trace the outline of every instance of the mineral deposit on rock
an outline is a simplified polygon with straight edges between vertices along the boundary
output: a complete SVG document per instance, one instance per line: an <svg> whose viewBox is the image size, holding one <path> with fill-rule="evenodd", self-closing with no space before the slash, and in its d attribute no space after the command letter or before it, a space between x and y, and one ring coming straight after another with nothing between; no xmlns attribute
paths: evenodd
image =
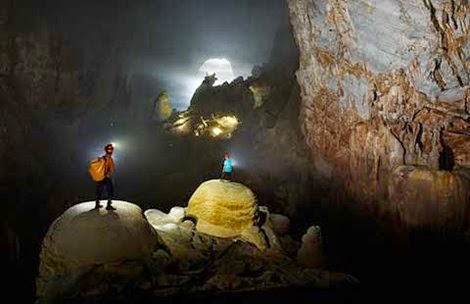
<svg viewBox="0 0 470 304"><path fill-rule="evenodd" d="M224 238L228 238L241 237L261 248L266 247L263 236L260 233L259 227L255 226L256 215L258 209L254 193L247 187L239 183L218 179L220 180L210 180L203 183L196 189L189 201L187 209L187 215L195 217L197 220L196 230L206 234Z"/></svg>

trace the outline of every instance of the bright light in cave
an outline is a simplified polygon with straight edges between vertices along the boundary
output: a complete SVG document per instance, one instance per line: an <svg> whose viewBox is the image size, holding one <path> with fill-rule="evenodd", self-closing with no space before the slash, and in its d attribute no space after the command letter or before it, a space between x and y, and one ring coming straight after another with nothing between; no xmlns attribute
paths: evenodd
<svg viewBox="0 0 470 304"><path fill-rule="evenodd" d="M204 73L206 75L210 75L214 73L216 74L217 80L214 85L221 85L226 81L230 83L235 77L232 67L231 63L227 59L223 58L219 59L220 58L212 58L207 60L203 63L199 69L199 71Z"/></svg>
<svg viewBox="0 0 470 304"><path fill-rule="evenodd" d="M216 127L215 126L212 130L213 135L216 136L220 135L222 132L222 130L220 128Z"/></svg>

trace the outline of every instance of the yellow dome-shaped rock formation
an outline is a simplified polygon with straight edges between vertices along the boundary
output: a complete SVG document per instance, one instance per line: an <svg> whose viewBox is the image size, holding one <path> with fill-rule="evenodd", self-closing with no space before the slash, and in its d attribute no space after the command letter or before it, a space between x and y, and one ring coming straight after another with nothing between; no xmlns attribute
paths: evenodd
<svg viewBox="0 0 470 304"><path fill-rule="evenodd" d="M240 237L254 244L260 249L264 249L266 245L262 236L259 232L259 228L255 224L256 217L258 208L255 195L249 188L239 183L222 180L210 180L201 184L193 194L189 201L186 214L197 219L197 223L196 228L199 232L222 238L231 238Z"/></svg>

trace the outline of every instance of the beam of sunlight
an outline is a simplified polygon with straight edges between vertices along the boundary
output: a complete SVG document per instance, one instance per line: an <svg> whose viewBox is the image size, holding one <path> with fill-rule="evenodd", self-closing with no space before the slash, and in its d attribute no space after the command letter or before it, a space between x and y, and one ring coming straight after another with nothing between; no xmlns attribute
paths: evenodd
<svg viewBox="0 0 470 304"><path fill-rule="evenodd" d="M203 63L199 69L200 72L205 73L205 75L210 75L214 73L216 74L217 80L214 85L220 85L226 82L231 82L235 77L232 67L231 63L227 59L223 58L212 58L207 60Z"/></svg>

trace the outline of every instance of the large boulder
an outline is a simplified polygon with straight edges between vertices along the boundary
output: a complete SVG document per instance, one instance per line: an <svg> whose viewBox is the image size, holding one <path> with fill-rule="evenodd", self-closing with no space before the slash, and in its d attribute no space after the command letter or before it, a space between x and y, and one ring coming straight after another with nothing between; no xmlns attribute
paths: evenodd
<svg viewBox="0 0 470 304"><path fill-rule="evenodd" d="M190 198L187 209L186 214L197 219L196 229L200 232L217 237L226 238L233 238L240 237L254 244L259 248L263 249L267 246L264 237L261 235L259 227L255 225L257 218L258 208L255 195L249 188L239 183L220 179L206 181L199 186Z"/></svg>
<svg viewBox="0 0 470 304"><path fill-rule="evenodd" d="M86 202L71 207L52 223L43 241L40 259L39 276L37 280L37 293L38 297L45 296L51 293L57 293L57 289L63 288L62 283L67 281L71 286L83 274L87 272L95 266L105 264L118 263L130 260L143 260L150 257L157 243L156 232L142 215L142 210L136 205L122 201L114 201L113 204L116 210L108 211L103 208L98 210L94 209L95 202Z"/></svg>

